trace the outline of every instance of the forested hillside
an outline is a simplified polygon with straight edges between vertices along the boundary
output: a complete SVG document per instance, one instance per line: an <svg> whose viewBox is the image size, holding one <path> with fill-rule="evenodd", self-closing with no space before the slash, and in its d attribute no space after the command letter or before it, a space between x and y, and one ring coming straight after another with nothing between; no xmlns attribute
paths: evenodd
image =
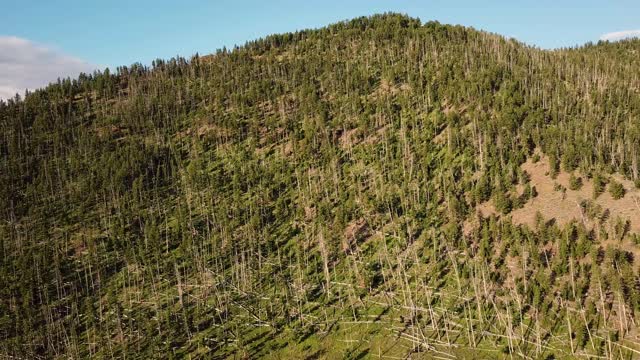
<svg viewBox="0 0 640 360"><path fill-rule="evenodd" d="M150 68L139 64L64 80L0 104L0 357L17 358L308 358L639 358L640 350L640 40L593 44L571 49L542 50L493 34L390 13L338 23L324 28L271 36L210 55L154 61Z"/></svg>

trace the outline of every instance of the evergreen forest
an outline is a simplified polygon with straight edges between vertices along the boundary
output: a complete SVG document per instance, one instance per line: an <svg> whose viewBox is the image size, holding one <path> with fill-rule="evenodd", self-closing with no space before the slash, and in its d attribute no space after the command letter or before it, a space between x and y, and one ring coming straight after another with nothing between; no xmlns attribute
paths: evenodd
<svg viewBox="0 0 640 360"><path fill-rule="evenodd" d="M636 359L640 351L640 39L597 43L546 51L497 34L389 13L339 22L323 28L273 35L211 54L134 64L64 79L0 103L0 359L256 359L454 359L458 358L595 359Z"/></svg>

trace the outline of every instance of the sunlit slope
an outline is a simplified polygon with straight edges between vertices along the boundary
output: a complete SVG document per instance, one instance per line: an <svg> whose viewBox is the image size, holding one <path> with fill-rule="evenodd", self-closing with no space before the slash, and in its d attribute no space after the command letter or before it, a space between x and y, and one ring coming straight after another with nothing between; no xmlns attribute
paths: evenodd
<svg viewBox="0 0 640 360"><path fill-rule="evenodd" d="M322 29L275 35L207 56L155 61L151 68L137 64L58 83L0 105L0 354L22 358L377 358L490 358L529 357L533 358L632 357L639 355L636 325L640 308L637 249L640 214L631 208L638 203L640 140L640 40L547 51L469 28L422 22L402 15L387 14L338 23Z"/></svg>

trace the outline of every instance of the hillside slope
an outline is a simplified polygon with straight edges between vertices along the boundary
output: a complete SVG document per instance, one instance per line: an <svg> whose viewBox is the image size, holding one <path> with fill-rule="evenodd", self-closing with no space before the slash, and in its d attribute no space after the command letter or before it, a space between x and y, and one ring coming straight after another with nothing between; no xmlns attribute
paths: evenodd
<svg viewBox="0 0 640 360"><path fill-rule="evenodd" d="M0 106L0 354L24 358L229 358L502 357L563 358L598 356L611 358L639 356L640 348L636 323L640 318L640 283L638 260L640 213L628 208L639 202L640 112L640 40L594 44L549 52L472 29L387 14L343 22L320 29L272 36L208 56L155 61L150 69L139 64L61 81Z"/></svg>

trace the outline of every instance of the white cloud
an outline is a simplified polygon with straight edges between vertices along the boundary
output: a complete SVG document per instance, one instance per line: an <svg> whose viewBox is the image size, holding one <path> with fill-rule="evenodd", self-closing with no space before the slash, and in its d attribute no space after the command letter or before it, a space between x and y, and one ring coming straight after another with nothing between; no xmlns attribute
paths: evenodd
<svg viewBox="0 0 640 360"><path fill-rule="evenodd" d="M75 77L82 72L88 73L97 68L96 66L47 46L14 36L0 36L0 99L7 99L13 97L17 93L24 95L25 88L31 90L45 86L49 83L55 81L59 78Z"/></svg>
<svg viewBox="0 0 640 360"><path fill-rule="evenodd" d="M636 37L640 37L640 29L636 30L627 30L607 33L600 36L600 40L607 41L615 41L630 38Z"/></svg>

